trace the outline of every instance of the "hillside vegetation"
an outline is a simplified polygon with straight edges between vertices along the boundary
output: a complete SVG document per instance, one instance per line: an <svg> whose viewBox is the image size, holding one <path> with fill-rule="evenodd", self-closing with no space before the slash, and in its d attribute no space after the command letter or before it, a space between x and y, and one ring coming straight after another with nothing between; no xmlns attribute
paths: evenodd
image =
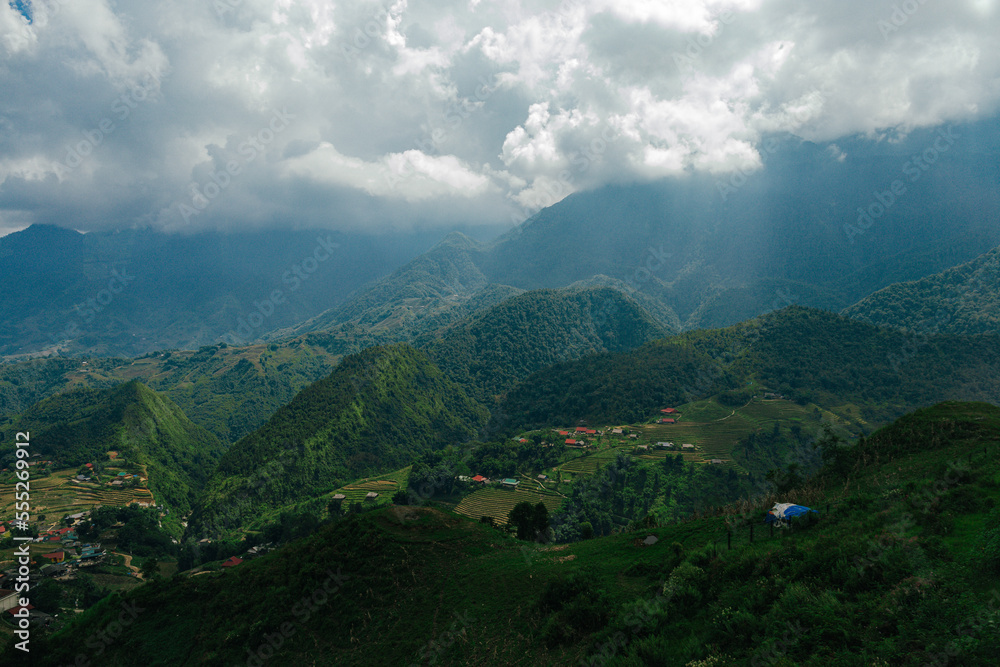
<svg viewBox="0 0 1000 667"><path fill-rule="evenodd" d="M969 262L948 270L913 281L890 285L842 311L845 316L879 326L890 326L925 335L937 333L971 334L1000 332L1000 246Z"/></svg>
<svg viewBox="0 0 1000 667"><path fill-rule="evenodd" d="M763 392L781 392L801 402L832 406L856 404L867 421L884 423L908 410L944 398L1000 401L1000 338L993 335L965 337L944 334L917 338L900 331L881 329L821 311L794 306L738 325L718 330L697 331L655 341L629 352L599 354L581 360L561 363L538 372L512 390L504 404L497 426L567 424L582 420L598 422L625 422L648 419L662 407L717 394L736 406Z"/></svg>
<svg viewBox="0 0 1000 667"><path fill-rule="evenodd" d="M290 504L314 499L319 509L325 508L324 495L360 477L384 473L407 466L420 454L471 439L487 420L487 412L447 379L422 352L403 344L368 349L345 358L328 377L309 386L273 415L263 427L233 445L221 460L208 485L194 519L195 531L225 532L261 522L262 514Z"/></svg>
<svg viewBox="0 0 1000 667"><path fill-rule="evenodd" d="M542 290L521 294L460 322L427 347L429 356L449 378L463 386L478 400L488 402L534 372L554 363L597 353L631 349L667 333L635 301L613 288Z"/></svg>
<svg viewBox="0 0 1000 667"><path fill-rule="evenodd" d="M369 665L375 654L381 664L504 665L790 665L846 667L991 664L1000 647L995 628L1000 621L1000 463L1000 409L991 405L947 403L913 413L851 448L830 440L824 445L829 467L805 486L678 524L640 529L556 547L525 542L436 508L395 507L347 517L323 527L314 535L230 571L151 584L106 600L36 648L40 666L70 664L79 651L92 658L82 642L117 618L123 603L142 610L100 657L102 665L131 665L142 654L149 665L246 664L255 657L293 664ZM775 500L805 503L819 512L797 520L793 529L767 530L761 518ZM658 538L652 546L642 546L647 535ZM247 595L267 588L269 595Z"/></svg>
<svg viewBox="0 0 1000 667"><path fill-rule="evenodd" d="M157 501L182 510L189 509L196 493L200 491L222 453L222 444L213 435L191 422L176 404L136 380L108 389L78 389L43 400L26 411L14 422L5 424L2 436L5 441L12 442L16 431L30 431L33 452L70 466L81 466L86 463L108 461L108 451L118 451L117 466L127 462L148 474L149 487Z"/></svg>

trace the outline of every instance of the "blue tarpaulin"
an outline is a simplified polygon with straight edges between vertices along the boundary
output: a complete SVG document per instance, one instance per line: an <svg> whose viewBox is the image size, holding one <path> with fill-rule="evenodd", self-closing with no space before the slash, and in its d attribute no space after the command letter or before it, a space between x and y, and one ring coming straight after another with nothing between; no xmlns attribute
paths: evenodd
<svg viewBox="0 0 1000 667"><path fill-rule="evenodd" d="M788 503L781 503L775 505L772 509L768 511L765 517L765 522L783 524L784 521L792 517L799 516L811 512L818 512L815 510L804 506Z"/></svg>

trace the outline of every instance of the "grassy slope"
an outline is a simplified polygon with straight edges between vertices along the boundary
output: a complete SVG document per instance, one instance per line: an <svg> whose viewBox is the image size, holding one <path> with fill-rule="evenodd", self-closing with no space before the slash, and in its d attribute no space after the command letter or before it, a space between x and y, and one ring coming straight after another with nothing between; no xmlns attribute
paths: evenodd
<svg viewBox="0 0 1000 667"><path fill-rule="evenodd" d="M440 510L388 508L323 527L318 534L229 572L143 587L127 597L146 610L102 658L102 665L132 665L137 655L150 665L245 664L247 647L255 649L287 621L295 639L283 643L275 657L284 662L365 665L377 654L380 665L426 663L431 653L441 665L530 664L570 665L603 653L611 665L683 665L707 658L707 665L922 665L947 650L955 655L947 664L989 664L1000 645L992 629L1000 619L996 613L982 613L1000 578L981 563L978 549L989 511L1000 501L1000 409L982 404L943 404L914 414L868 439L848 460L849 477L827 475L787 498L820 508L822 515L814 525L771 537L760 522L761 507L732 507L723 515L553 548L522 543ZM117 613L117 601L110 600L40 649L41 665L67 663L84 637L107 625ZM329 569L347 576L340 589L310 614L295 604L314 593ZM591 632L582 620L591 599L606 616ZM563 583L556 608L539 609L547 585ZM656 545L640 549L633 542L650 533L660 538ZM733 550L725 550L727 524L734 529ZM965 473L948 475L950 462L953 469L972 458ZM583 589L572 587L568 575L583 576ZM755 543L748 543L750 522L757 526Z"/></svg>

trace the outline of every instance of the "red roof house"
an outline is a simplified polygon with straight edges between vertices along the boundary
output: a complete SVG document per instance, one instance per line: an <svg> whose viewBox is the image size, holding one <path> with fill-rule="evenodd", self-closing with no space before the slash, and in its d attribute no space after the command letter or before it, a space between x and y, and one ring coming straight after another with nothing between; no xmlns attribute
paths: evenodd
<svg viewBox="0 0 1000 667"><path fill-rule="evenodd" d="M661 424L675 424L676 420L671 418L669 419L663 419L659 420L660 425Z"/></svg>
<svg viewBox="0 0 1000 667"><path fill-rule="evenodd" d="M242 559L235 556L234 555L220 565L227 568L236 566L242 563L243 561Z"/></svg>
<svg viewBox="0 0 1000 667"><path fill-rule="evenodd" d="M573 445L577 444L577 441L574 439L569 439L569 438L565 440L565 444L569 445Z"/></svg>
<svg viewBox="0 0 1000 667"><path fill-rule="evenodd" d="M16 616L18 612L22 609L27 609L30 613L30 610L34 609L33 605L30 604L24 607L20 606L7 610L12 616Z"/></svg>
<svg viewBox="0 0 1000 667"><path fill-rule="evenodd" d="M488 479L481 475L477 474L472 479L473 483L474 482L484 483L488 481Z"/></svg>
<svg viewBox="0 0 1000 667"><path fill-rule="evenodd" d="M596 429L588 429L585 431L587 434L596 435L597 432Z"/></svg>
<svg viewBox="0 0 1000 667"><path fill-rule="evenodd" d="M587 432L587 428L585 427L576 427L575 430L577 433L586 432Z"/></svg>
<svg viewBox="0 0 1000 667"><path fill-rule="evenodd" d="M56 551L39 555L44 558L48 559L56 563L63 562L65 559L65 551Z"/></svg>
<svg viewBox="0 0 1000 667"><path fill-rule="evenodd" d="M563 431L562 430L558 431L558 433L559 435L564 436L569 435L568 431Z"/></svg>
<svg viewBox="0 0 1000 667"><path fill-rule="evenodd" d="M666 408L661 410L661 413L666 414L674 414L678 411L674 408Z"/></svg>

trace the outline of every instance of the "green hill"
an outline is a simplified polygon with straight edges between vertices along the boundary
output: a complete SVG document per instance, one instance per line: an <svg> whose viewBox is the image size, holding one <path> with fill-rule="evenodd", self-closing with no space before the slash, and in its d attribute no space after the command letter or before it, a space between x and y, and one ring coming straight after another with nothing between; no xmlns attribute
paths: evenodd
<svg viewBox="0 0 1000 667"><path fill-rule="evenodd" d="M444 376L422 352L403 344L368 349L345 358L328 377L311 385L275 413L263 427L233 445L220 462L210 480L192 523L199 530L213 529L224 532L262 522L263 515L288 505L312 502L317 513L325 509L324 495L362 476L382 473L405 467L423 453L471 439L486 420L487 412Z"/></svg>
<svg viewBox="0 0 1000 667"><path fill-rule="evenodd" d="M1000 647L995 628L1000 620L1000 462L1000 409L991 405L950 403L916 412L842 454L842 472L832 467L800 488L719 509L685 523L641 529L556 547L518 541L491 528L434 508L394 507L345 518L322 528L314 535L230 570L149 584L121 596L113 596L73 619L63 631L32 645L39 666L70 664L79 653L104 665L165 665L298 664L576 665L580 664L709 666L744 665L862 666L991 665ZM775 501L801 502L819 511L788 529L768 530L761 517ZM135 611L114 641L85 643L121 616L123 606Z"/></svg>
<svg viewBox="0 0 1000 667"><path fill-rule="evenodd" d="M3 438L10 443L16 431L31 431L32 451L70 466L108 460L107 451L118 451L120 459L144 469L148 474L148 484L156 499L178 509L187 510L222 454L222 445L213 435L192 423L174 402L134 380L110 389L78 389L49 398L29 408L13 423L4 428Z"/></svg>
<svg viewBox="0 0 1000 667"><path fill-rule="evenodd" d="M879 326L891 326L922 334L945 333L968 334L1000 332L1000 246L969 262L948 270L913 281L891 285L863 299L841 312L845 316Z"/></svg>
<svg viewBox="0 0 1000 667"><path fill-rule="evenodd" d="M858 405L867 421L883 423L910 410L944 398L1000 401L1000 339L991 335L971 336L935 335L916 338L899 331L882 329L821 311L798 307L791 307L724 329L691 332L652 342L630 352L600 354L540 370L511 391L501 410L510 426L573 424L582 419L598 423L641 421L653 416L659 408L718 394L734 405L746 403L756 393L779 392L803 403L815 402L823 406Z"/></svg>
<svg viewBox="0 0 1000 667"><path fill-rule="evenodd" d="M445 335L428 346L428 354L449 378L463 386L478 400L489 401L532 373L554 363L600 352L629 350L667 333L634 300L611 288L537 290L513 297L452 327Z"/></svg>
<svg viewBox="0 0 1000 667"><path fill-rule="evenodd" d="M134 359L110 358L74 358L54 357L0 365L0 416L17 414L36 402L57 393L79 387L108 388L136 378L165 395L182 407L190 419L227 443L234 442L264 424L273 413L309 384L326 376L340 359L346 346L333 335L316 333L267 345L232 346L221 344L206 346L196 350L173 350L153 353Z"/></svg>

